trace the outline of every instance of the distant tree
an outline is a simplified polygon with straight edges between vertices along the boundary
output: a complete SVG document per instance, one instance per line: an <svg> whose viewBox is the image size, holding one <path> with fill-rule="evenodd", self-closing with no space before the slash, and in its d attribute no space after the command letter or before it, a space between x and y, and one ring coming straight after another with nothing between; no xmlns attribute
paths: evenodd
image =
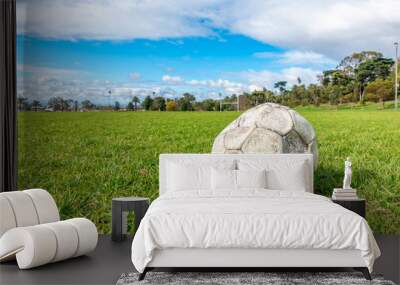
<svg viewBox="0 0 400 285"><path fill-rule="evenodd" d="M225 96L223 100L222 110L231 111L236 111L237 109L237 95L235 94L230 95L232 96Z"/></svg>
<svg viewBox="0 0 400 285"><path fill-rule="evenodd" d="M66 100L68 107L64 110L67 111L73 111L74 105L74 100L70 99L68 99Z"/></svg>
<svg viewBox="0 0 400 285"><path fill-rule="evenodd" d="M354 74L355 69L357 69L359 65L366 61L375 59L383 57L382 53L381 53L374 51L361 51L363 52L354 53L342 59L336 69L339 70L343 71L346 75L351 76L355 75Z"/></svg>
<svg viewBox="0 0 400 285"><path fill-rule="evenodd" d="M65 100L61 97L53 97L49 99L47 106L51 108L55 111L66 111L68 110L70 106L68 102L68 100Z"/></svg>
<svg viewBox="0 0 400 285"><path fill-rule="evenodd" d="M33 100L31 106L34 111L37 111L38 108L42 106L41 105L40 101L36 100Z"/></svg>
<svg viewBox="0 0 400 285"><path fill-rule="evenodd" d="M143 108L147 111L150 110L151 106L152 106L153 100L150 96L146 96L143 101L142 104Z"/></svg>
<svg viewBox="0 0 400 285"><path fill-rule="evenodd" d="M335 85L329 85L326 89L326 90L328 97L329 103L332 105L338 105L341 92L340 94L340 87Z"/></svg>
<svg viewBox="0 0 400 285"><path fill-rule="evenodd" d="M347 86L352 80L352 78L344 73L343 71L334 69L335 70L328 70L323 72L321 79L320 79L323 86L326 86L330 84L333 85Z"/></svg>
<svg viewBox="0 0 400 285"><path fill-rule="evenodd" d="M321 88L318 85L314 84L310 84L308 87L307 92L308 98L309 96L309 101L313 104L318 107L320 103L321 92Z"/></svg>
<svg viewBox="0 0 400 285"><path fill-rule="evenodd" d="M219 103L217 102L212 99L206 99L201 102L201 109L205 111L212 111L216 110L216 105Z"/></svg>
<svg viewBox="0 0 400 285"><path fill-rule="evenodd" d="M193 104L196 100L195 96L189 93L184 93L180 99L179 98L179 102L180 110L183 111L193 111Z"/></svg>
<svg viewBox="0 0 400 285"><path fill-rule="evenodd" d="M134 106L132 102L129 102L127 105L127 110L131 111L134 110Z"/></svg>
<svg viewBox="0 0 400 285"><path fill-rule="evenodd" d="M300 104L302 105L306 105L309 103L308 100L306 92L306 89L304 85L294 85L290 93L290 101L291 105L295 106Z"/></svg>
<svg viewBox="0 0 400 285"><path fill-rule="evenodd" d="M391 69L394 63L395 62L391 59L379 57L371 60L368 60L362 63L355 69L355 73L356 81L358 82L359 86L360 97L360 101L362 101L364 95L365 87L370 83L378 79L386 79L391 73Z"/></svg>
<svg viewBox="0 0 400 285"><path fill-rule="evenodd" d="M68 111L70 107L71 100L66 100L62 99L62 107L61 111Z"/></svg>
<svg viewBox="0 0 400 285"><path fill-rule="evenodd" d="M114 104L114 109L115 111L119 111L120 109L120 103L117 101L115 101Z"/></svg>
<svg viewBox="0 0 400 285"><path fill-rule="evenodd" d="M29 104L27 98L22 97L18 97L17 100L17 107L18 111L24 111L29 109Z"/></svg>
<svg viewBox="0 0 400 285"><path fill-rule="evenodd" d="M153 99L153 100L151 108L152 110L165 111L166 109L166 103L165 98L161 96L158 96Z"/></svg>
<svg viewBox="0 0 400 285"><path fill-rule="evenodd" d="M254 90L254 91L250 93L248 98L251 106L255 106L262 103L266 102L266 100L265 95L263 91Z"/></svg>
<svg viewBox="0 0 400 285"><path fill-rule="evenodd" d="M279 90L279 91L282 96L285 91L286 91L287 81L279 81L274 84L274 88Z"/></svg>
<svg viewBox="0 0 400 285"><path fill-rule="evenodd" d="M74 111L77 112L79 107L79 103L76 99L74 102Z"/></svg>
<svg viewBox="0 0 400 285"><path fill-rule="evenodd" d="M178 109L178 105L176 101L174 100L170 100L166 102L166 111L177 111Z"/></svg>
<svg viewBox="0 0 400 285"><path fill-rule="evenodd" d="M135 112L137 109L137 105L140 104L140 100L138 96L134 96L132 100L132 103L133 101Z"/></svg>
<svg viewBox="0 0 400 285"><path fill-rule="evenodd" d="M95 105L89 100L85 100L81 102L82 109L83 108L89 110L94 109L95 107Z"/></svg>
<svg viewBox="0 0 400 285"><path fill-rule="evenodd" d="M270 90L268 90L265 88L264 87L263 91L265 99L265 102L277 103L278 99L277 96L275 96L274 92Z"/></svg>
<svg viewBox="0 0 400 285"><path fill-rule="evenodd" d="M384 108L384 102L388 100L393 99L394 95L393 88L393 82L390 80L378 79L368 84L365 90L366 95L365 96L367 101L373 101L375 102L380 101L382 105L382 108Z"/></svg>

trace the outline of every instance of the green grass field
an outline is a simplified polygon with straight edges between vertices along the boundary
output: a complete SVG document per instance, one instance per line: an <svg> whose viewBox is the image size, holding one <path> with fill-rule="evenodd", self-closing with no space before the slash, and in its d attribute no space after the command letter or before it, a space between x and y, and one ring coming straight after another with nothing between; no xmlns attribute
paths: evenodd
<svg viewBox="0 0 400 285"><path fill-rule="evenodd" d="M19 188L46 188L53 194L60 209L62 218L85 216L96 223L100 232L109 233L111 224L111 198L118 196L147 196L154 200L158 195L158 157L160 153L205 153L210 152L214 137L231 121L240 114L233 112L131 112L127 113L105 112L79 113L27 113L19 113ZM384 233L400 233L400 113L389 111L376 111L372 108L349 110L334 110L310 108L298 109L315 127L318 137L320 160L319 166L315 174L315 192L330 196L333 187L341 187L343 172L343 162L346 156L351 156L353 160L353 187L359 188L359 196L367 198L367 218L373 231Z"/></svg>

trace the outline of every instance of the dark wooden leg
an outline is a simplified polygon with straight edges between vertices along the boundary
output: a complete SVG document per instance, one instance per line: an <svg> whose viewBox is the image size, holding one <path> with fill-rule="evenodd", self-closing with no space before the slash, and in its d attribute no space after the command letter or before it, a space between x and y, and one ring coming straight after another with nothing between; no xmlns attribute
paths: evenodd
<svg viewBox="0 0 400 285"><path fill-rule="evenodd" d="M362 270L362 272L366 280L372 280L371 276L369 272L368 268L364 267Z"/></svg>
<svg viewBox="0 0 400 285"><path fill-rule="evenodd" d="M372 280L371 276L367 267L357 267L353 269L356 269L354 270L360 271L362 272L366 280Z"/></svg>
<svg viewBox="0 0 400 285"><path fill-rule="evenodd" d="M142 281L145 277L148 270L146 267L143 272L139 274L138 281Z"/></svg>

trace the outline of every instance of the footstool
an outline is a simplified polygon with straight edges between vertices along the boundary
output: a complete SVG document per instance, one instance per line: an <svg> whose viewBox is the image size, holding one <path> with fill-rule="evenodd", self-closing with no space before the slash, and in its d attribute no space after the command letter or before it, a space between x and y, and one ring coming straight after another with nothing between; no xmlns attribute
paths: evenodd
<svg viewBox="0 0 400 285"><path fill-rule="evenodd" d="M133 211L135 215L135 228L137 229L149 206L150 202L148 198L140 197L122 197L118 198L112 198L112 241L121 241L125 239L127 234L127 215L129 211Z"/></svg>

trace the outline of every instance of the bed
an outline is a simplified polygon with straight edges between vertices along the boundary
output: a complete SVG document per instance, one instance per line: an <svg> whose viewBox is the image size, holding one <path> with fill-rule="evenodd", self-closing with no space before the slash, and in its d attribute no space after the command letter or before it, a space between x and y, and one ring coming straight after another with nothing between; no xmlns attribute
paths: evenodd
<svg viewBox="0 0 400 285"><path fill-rule="evenodd" d="M313 158L311 154L276 154L270 155L228 154L161 154L159 168L160 195L151 205L137 230L132 245L132 262L140 274L139 279L143 279L147 271L154 268L189 267L233 267L238 269L260 267L350 267L361 270L366 278L370 280L374 261L381 254L369 226L364 218L334 203L330 199L313 193Z"/></svg>

